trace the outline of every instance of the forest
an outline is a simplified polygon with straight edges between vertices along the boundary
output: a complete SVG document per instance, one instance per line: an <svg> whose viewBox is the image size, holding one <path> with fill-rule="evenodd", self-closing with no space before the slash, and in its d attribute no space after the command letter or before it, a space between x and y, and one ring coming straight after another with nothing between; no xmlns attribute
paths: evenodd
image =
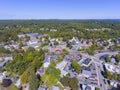
<svg viewBox="0 0 120 90"><path fill-rule="evenodd" d="M37 32L43 34L47 34L51 37L62 37L64 41L68 41L70 39L74 36L77 36L80 40L81 38L90 39L104 39L115 38L119 38L120 36L120 20L1 20L0 23L0 42L6 42L10 40L14 40L17 41L18 39L17 35L20 34L26 33Z"/></svg>

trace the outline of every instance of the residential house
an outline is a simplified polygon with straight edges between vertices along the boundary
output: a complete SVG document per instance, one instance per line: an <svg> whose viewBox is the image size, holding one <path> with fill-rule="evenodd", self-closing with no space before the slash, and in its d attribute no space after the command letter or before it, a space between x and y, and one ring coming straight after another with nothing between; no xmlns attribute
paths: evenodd
<svg viewBox="0 0 120 90"><path fill-rule="evenodd" d="M114 80L110 80L110 85L116 88L117 88L118 84L120 84L120 82Z"/></svg>
<svg viewBox="0 0 120 90"><path fill-rule="evenodd" d="M55 86L52 86L50 90L60 90L59 87Z"/></svg>
<svg viewBox="0 0 120 90"><path fill-rule="evenodd" d="M9 61L13 59L11 55L10 57L0 57L2 60L2 62L0 64L0 68L4 67L5 64Z"/></svg>

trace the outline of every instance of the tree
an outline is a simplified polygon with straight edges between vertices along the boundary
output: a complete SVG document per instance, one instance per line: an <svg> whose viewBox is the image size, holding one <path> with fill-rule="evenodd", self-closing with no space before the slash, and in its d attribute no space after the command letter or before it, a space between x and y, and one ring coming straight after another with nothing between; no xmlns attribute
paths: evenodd
<svg viewBox="0 0 120 90"><path fill-rule="evenodd" d="M105 70L105 76L107 79L111 79L111 73L107 70Z"/></svg>
<svg viewBox="0 0 120 90"><path fill-rule="evenodd" d="M31 69L30 75L29 86L30 84L29 89L30 90L37 90L39 86L39 81L37 77L37 75L35 75L35 74Z"/></svg>
<svg viewBox="0 0 120 90"><path fill-rule="evenodd" d="M49 86L57 84L57 83L60 78L60 70L55 68L55 67L50 65L47 69L45 73L42 77L43 78L41 78L44 83L45 83L45 85Z"/></svg>
<svg viewBox="0 0 120 90"><path fill-rule="evenodd" d="M27 52L32 52L32 53L36 50L32 47L29 47L27 50Z"/></svg>
<svg viewBox="0 0 120 90"><path fill-rule="evenodd" d="M69 52L65 49L63 49L62 54L64 56L68 54Z"/></svg>
<svg viewBox="0 0 120 90"><path fill-rule="evenodd" d="M78 90L78 82L77 78L69 78L65 76L66 77L61 78L60 81L63 85L64 86L68 87L68 86L73 90Z"/></svg>
<svg viewBox="0 0 120 90"><path fill-rule="evenodd" d="M27 69L21 76L21 81L24 85L25 84L29 82L30 70L31 69Z"/></svg>
<svg viewBox="0 0 120 90"><path fill-rule="evenodd" d="M19 48L20 50L23 46L23 43L21 42L20 41Z"/></svg>
<svg viewBox="0 0 120 90"><path fill-rule="evenodd" d="M114 80L118 80L118 76L120 76L116 73L114 73L113 76Z"/></svg>
<svg viewBox="0 0 120 90"><path fill-rule="evenodd" d="M75 59L72 63L72 67L74 68L77 73L79 73L80 72L82 68L81 67Z"/></svg>
<svg viewBox="0 0 120 90"><path fill-rule="evenodd" d="M54 45L58 45L59 43L56 41L54 41Z"/></svg>
<svg viewBox="0 0 120 90"><path fill-rule="evenodd" d="M109 56L106 58L106 62L110 62L111 60L111 58Z"/></svg>
<svg viewBox="0 0 120 90"><path fill-rule="evenodd" d="M119 61L120 59L120 54L117 54L116 56L116 60Z"/></svg>
<svg viewBox="0 0 120 90"><path fill-rule="evenodd" d="M95 90L99 90L101 89L96 87Z"/></svg>
<svg viewBox="0 0 120 90"><path fill-rule="evenodd" d="M65 76L66 77L61 78L60 81L63 85L64 86L68 87L69 85L69 78Z"/></svg>
<svg viewBox="0 0 120 90"><path fill-rule="evenodd" d="M47 69L46 72L46 74L50 75L56 78L57 79L61 78L60 77L60 70L55 68L56 67L54 67L50 65Z"/></svg>
<svg viewBox="0 0 120 90"><path fill-rule="evenodd" d="M86 50L89 55L94 55L95 53L95 51L94 50L89 48L89 49Z"/></svg>
<svg viewBox="0 0 120 90"><path fill-rule="evenodd" d="M68 43L67 42L67 47L69 47L69 49L72 49L72 45Z"/></svg>
<svg viewBox="0 0 120 90"><path fill-rule="evenodd" d="M78 90L78 82L77 78L73 77L75 78L70 78L69 81L69 86L70 86L72 90Z"/></svg>
<svg viewBox="0 0 120 90"><path fill-rule="evenodd" d="M58 57L58 62L60 62L64 59L62 57Z"/></svg>

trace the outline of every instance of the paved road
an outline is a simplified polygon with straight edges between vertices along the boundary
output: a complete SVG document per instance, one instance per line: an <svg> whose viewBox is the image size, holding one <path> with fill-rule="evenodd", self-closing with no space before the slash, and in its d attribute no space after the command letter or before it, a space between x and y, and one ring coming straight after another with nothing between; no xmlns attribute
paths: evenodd
<svg viewBox="0 0 120 90"><path fill-rule="evenodd" d="M79 52L83 57L91 58L95 64L96 66L97 73L98 79L100 90L108 90L108 84L105 84L103 80L105 79L101 73L101 71L104 71L102 63L104 62L100 60L99 61L100 56L107 54L111 55L115 55L119 53L117 52L106 52L98 53L93 56L89 55L88 54ZM77 52L78 54L78 51L70 50L68 51L76 53Z"/></svg>

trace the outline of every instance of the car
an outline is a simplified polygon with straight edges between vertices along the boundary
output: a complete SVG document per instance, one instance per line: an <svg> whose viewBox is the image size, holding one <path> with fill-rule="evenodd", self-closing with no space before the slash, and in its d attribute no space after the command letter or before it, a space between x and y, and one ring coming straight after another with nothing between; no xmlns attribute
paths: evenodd
<svg viewBox="0 0 120 90"><path fill-rule="evenodd" d="M104 78L103 80L106 85L106 82Z"/></svg>

